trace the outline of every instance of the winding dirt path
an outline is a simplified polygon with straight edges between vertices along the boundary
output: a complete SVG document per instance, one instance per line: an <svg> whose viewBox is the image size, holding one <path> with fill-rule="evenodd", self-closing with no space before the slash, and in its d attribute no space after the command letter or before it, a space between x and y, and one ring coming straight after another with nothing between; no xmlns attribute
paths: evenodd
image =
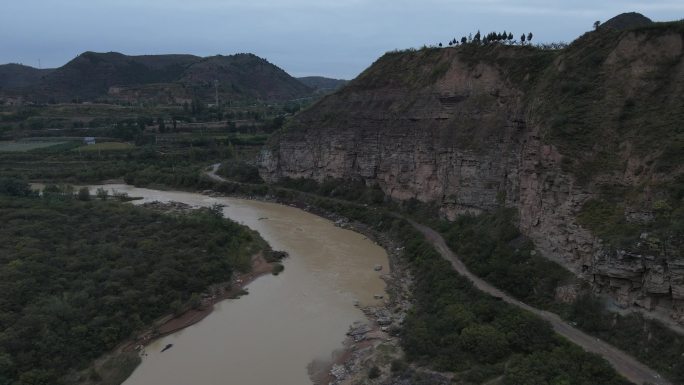
<svg viewBox="0 0 684 385"><path fill-rule="evenodd" d="M611 363L618 373L636 384L648 383L658 385L673 385L655 371L646 366L624 352L605 342L581 331L564 321L556 314L532 307L510 296L471 273L464 264L453 252L439 233L428 227L409 220L412 225L423 234L426 238L452 266L457 272L471 280L477 288L486 293L499 298L508 303L533 313L550 323L557 333L580 346L587 351L598 354Z"/></svg>
<svg viewBox="0 0 684 385"><path fill-rule="evenodd" d="M219 163L215 163L210 166L210 170L206 171L205 174L206 175L211 179L215 181L222 182L227 182L227 180L217 174L218 169L219 169L221 164Z"/></svg>

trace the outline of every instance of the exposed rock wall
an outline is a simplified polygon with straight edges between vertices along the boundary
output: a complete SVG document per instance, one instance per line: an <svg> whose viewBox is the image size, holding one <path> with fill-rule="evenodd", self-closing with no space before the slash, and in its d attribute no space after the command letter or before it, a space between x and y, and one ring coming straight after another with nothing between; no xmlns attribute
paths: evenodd
<svg viewBox="0 0 684 385"><path fill-rule="evenodd" d="M326 178L361 179L370 184L377 184L391 197L398 200L416 199L439 204L444 215L450 218L465 212L480 212L504 204L518 208L520 229L532 239L542 253L595 284L596 289L610 294L623 306L637 305L649 309L660 307L681 321L684 295L684 262L675 252L645 255L630 251L610 251L588 230L579 225L576 218L584 203L598 194L596 183L578 183L577 178L563 167L564 155L545 135L546 123L535 106L546 101L537 94L539 78L530 73L517 73L515 78L495 60L474 60L458 48L429 51L387 54L341 91L324 99L297 117L261 155L260 172L267 181L276 181L282 177L322 179ZM622 79L608 77L616 89L625 87L624 94L628 96L643 86L643 74L654 68L651 62L660 58L644 55L643 44L655 45L651 50L661 52L663 43L679 51L673 55L669 48L666 56L681 58L681 35L666 36L662 42L627 35L608 55L604 68L613 69L631 54L633 63L616 72ZM603 176L613 183L632 184L643 182L643 175L635 178L628 168L624 174ZM500 47L496 57L510 60L516 51L513 47ZM563 72L564 61L562 56L552 62L555 71Z"/></svg>
<svg viewBox="0 0 684 385"><path fill-rule="evenodd" d="M497 195L507 191L512 197L517 195L517 177L508 174L517 172L519 153L525 136L519 91L507 87L494 68L483 65L471 68L454 58L443 79L432 87L419 90L400 88L359 89L331 97L299 116L297 127L284 133L278 144L278 151L264 151L261 162L263 177L272 181L284 176L295 178L360 178L377 183L393 198L444 202L448 214L487 209L497 206ZM345 113L339 114L340 105L344 105Z"/></svg>

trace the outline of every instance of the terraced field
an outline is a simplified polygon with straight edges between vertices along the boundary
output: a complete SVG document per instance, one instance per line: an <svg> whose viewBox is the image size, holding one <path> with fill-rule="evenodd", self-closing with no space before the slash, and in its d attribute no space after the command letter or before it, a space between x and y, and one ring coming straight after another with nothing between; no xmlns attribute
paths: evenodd
<svg viewBox="0 0 684 385"><path fill-rule="evenodd" d="M91 144L93 145L82 146L75 150L79 151L112 151L129 150L135 147L133 144L122 142L100 142L102 143Z"/></svg>
<svg viewBox="0 0 684 385"><path fill-rule="evenodd" d="M68 142L46 141L0 141L0 152L25 152L36 149L45 148L62 145Z"/></svg>

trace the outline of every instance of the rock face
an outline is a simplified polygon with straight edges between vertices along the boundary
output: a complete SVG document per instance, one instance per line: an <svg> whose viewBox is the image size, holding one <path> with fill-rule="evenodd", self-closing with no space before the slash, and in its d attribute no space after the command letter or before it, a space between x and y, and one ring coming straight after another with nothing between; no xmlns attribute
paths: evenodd
<svg viewBox="0 0 684 385"><path fill-rule="evenodd" d="M586 202L600 196L607 185L628 188L672 180L682 174L682 164L676 162L667 174L658 172L655 165L666 150L660 147L640 152L636 149L656 145L642 138L643 117L627 115L636 104L656 114L681 114L663 124L670 125L681 117L684 91L683 26L624 31L601 31L586 35L559 53L526 47L497 46L432 49L386 54L346 87L298 115L260 155L260 173L265 180L274 182L284 177L322 180L326 178L355 179L378 185L395 200L415 199L438 204L444 216L452 218L461 213L477 213L503 204L519 209L519 226L543 254L594 283L596 289L611 294L624 306L637 305L651 310L659 306L679 318L684 307L684 264L677 248L645 255L636 249L615 251L578 223L577 216ZM654 197L644 192L634 204L626 205L625 218L630 222L652 221L652 211L643 204ZM674 96L674 101L656 102L657 88ZM578 78L578 65L593 66L587 79ZM583 101L573 110L567 109L567 97ZM605 154L610 155L609 167L599 167ZM567 136L558 126L576 129ZM561 298L574 294L562 289Z"/></svg>

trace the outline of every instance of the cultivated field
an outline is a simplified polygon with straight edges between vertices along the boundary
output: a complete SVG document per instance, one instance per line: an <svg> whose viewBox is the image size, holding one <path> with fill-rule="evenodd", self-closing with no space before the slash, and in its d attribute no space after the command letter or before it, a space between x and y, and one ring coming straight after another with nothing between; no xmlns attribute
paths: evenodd
<svg viewBox="0 0 684 385"><path fill-rule="evenodd" d="M68 142L46 141L29 141L23 142L19 141L0 141L0 152L24 152L36 149L45 148L60 145L67 143Z"/></svg>
<svg viewBox="0 0 684 385"><path fill-rule="evenodd" d="M82 146L74 150L77 151L85 152L88 151L112 151L129 150L135 147L133 144L121 142L103 142L90 145Z"/></svg>

